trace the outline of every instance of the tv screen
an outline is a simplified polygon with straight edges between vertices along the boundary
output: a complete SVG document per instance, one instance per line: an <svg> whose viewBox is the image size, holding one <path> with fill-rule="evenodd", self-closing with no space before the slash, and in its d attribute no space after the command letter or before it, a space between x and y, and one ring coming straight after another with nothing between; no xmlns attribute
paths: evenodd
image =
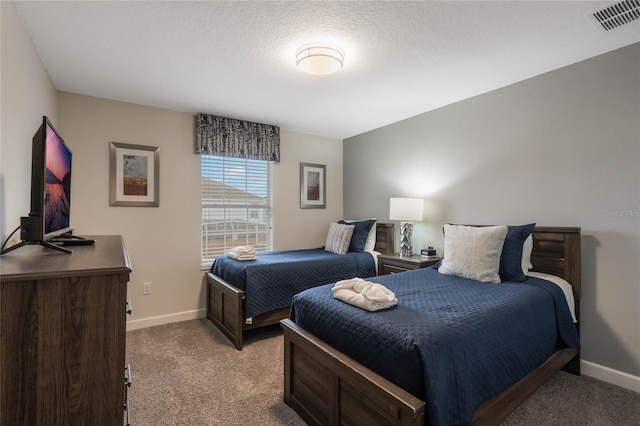
<svg viewBox="0 0 640 426"><path fill-rule="evenodd" d="M71 168L72 154L55 128L45 116L32 141L31 211L22 226L21 240L34 242L42 241L70 231L70 198Z"/></svg>
<svg viewBox="0 0 640 426"><path fill-rule="evenodd" d="M45 143L44 198L44 210L43 239L62 233L70 229L70 198L71 164L72 154L51 124L45 119Z"/></svg>

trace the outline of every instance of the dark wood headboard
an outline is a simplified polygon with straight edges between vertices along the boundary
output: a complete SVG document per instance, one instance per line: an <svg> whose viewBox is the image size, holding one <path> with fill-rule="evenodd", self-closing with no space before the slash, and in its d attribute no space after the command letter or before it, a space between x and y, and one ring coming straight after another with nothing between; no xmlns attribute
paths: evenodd
<svg viewBox="0 0 640 426"><path fill-rule="evenodd" d="M581 299L581 244L580 240L581 228L575 227L535 226L533 233L533 248L531 257L532 271L551 274L561 277L571 284L576 306ZM471 226L491 226L489 225L467 225Z"/></svg>
<svg viewBox="0 0 640 426"><path fill-rule="evenodd" d="M394 252L394 223L377 223L376 234L376 242L374 250L379 252L383 254L390 254Z"/></svg>
<svg viewBox="0 0 640 426"><path fill-rule="evenodd" d="M580 325L581 273L581 228L575 227L555 227L537 226L533 232L533 248L531 259L534 271L552 274L563 278L572 285L575 304L576 325L579 333ZM578 349L578 354L565 365L563 369L574 374L580 375L580 353Z"/></svg>
<svg viewBox="0 0 640 426"><path fill-rule="evenodd" d="M575 227L557 227L537 226L533 232L533 249L531 260L534 271L552 274L563 278L572 285L575 300L577 305L581 298L581 249L580 240L581 228Z"/></svg>
<svg viewBox="0 0 640 426"><path fill-rule="evenodd" d="M552 274L563 278L572 285L576 305L581 300L581 259L580 242L581 228L575 227L537 226L533 232L533 249L531 259L534 271ZM385 254L394 252L394 223L377 223L376 240L375 250Z"/></svg>

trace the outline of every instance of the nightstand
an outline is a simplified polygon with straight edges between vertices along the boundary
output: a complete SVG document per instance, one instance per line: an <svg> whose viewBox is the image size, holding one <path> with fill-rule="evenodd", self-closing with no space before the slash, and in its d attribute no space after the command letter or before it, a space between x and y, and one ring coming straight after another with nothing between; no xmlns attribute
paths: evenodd
<svg viewBox="0 0 640 426"><path fill-rule="evenodd" d="M402 257L397 253L392 254L382 254L378 256L378 275L383 275L390 274L423 268L433 265L440 261L440 258L427 260L418 255L406 256Z"/></svg>

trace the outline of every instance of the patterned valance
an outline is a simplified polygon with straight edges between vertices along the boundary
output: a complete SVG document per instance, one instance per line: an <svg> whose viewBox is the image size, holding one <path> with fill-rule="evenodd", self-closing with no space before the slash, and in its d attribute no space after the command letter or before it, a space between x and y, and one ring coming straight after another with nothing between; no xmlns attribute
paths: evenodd
<svg viewBox="0 0 640 426"><path fill-rule="evenodd" d="M195 118L195 154L201 154L271 161L280 162L280 134L278 126L264 124L204 114L197 114Z"/></svg>

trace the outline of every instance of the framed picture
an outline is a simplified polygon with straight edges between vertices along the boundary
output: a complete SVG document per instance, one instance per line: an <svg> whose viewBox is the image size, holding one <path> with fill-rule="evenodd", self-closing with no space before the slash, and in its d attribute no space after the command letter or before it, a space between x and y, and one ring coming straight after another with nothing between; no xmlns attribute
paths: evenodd
<svg viewBox="0 0 640 426"><path fill-rule="evenodd" d="M305 163L300 163L300 170L301 208L326 208L326 194L325 190L326 186L326 166L324 165Z"/></svg>
<svg viewBox="0 0 640 426"><path fill-rule="evenodd" d="M110 206L159 207L159 148L156 147L110 142Z"/></svg>

